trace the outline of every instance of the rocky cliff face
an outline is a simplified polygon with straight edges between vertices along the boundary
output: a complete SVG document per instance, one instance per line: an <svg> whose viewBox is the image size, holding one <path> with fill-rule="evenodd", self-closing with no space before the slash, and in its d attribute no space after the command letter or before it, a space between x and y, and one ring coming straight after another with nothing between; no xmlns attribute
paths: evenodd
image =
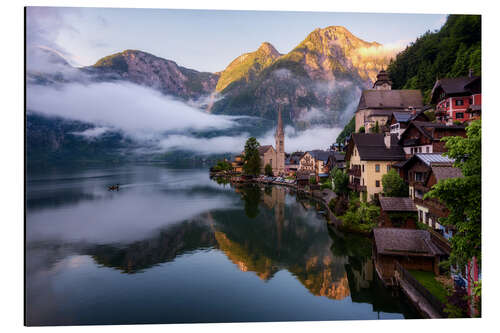
<svg viewBox="0 0 500 333"><path fill-rule="evenodd" d="M312 121L335 124L345 121L341 112L350 106L359 98L360 90L370 87L374 81L378 72L389 63L389 59L379 57L376 50L382 46L376 42L370 43L359 39L343 27L333 26L322 29L317 29L310 33L300 44L287 54L278 57L278 52L268 52L269 56L258 58L266 61L255 61L256 54L265 54L261 49L238 58L230 64L222 74L221 79L235 72L248 74L232 75L231 83L223 82L218 90L223 98L214 104L211 112L223 114L242 114L253 115L275 120L278 104L282 104L285 122L307 127ZM245 71L246 67L253 69ZM245 61L250 57L250 61Z"/></svg>
<svg viewBox="0 0 500 333"><path fill-rule="evenodd" d="M196 99L201 96L210 94L214 91L219 77L215 74L197 71L179 66L173 61L161 58L142 51L131 50L127 50L120 53L114 54L99 60L92 66L84 68L89 73L99 75L103 80L108 79L120 79L130 81L134 83L154 88L165 94L171 95L185 99Z"/></svg>
<svg viewBox="0 0 500 333"><path fill-rule="evenodd" d="M226 92L231 89L229 86L234 83L239 82L249 83L266 67L273 63L281 55L269 42L264 42L256 51L244 54L238 57L229 64L221 74L216 87L216 92Z"/></svg>

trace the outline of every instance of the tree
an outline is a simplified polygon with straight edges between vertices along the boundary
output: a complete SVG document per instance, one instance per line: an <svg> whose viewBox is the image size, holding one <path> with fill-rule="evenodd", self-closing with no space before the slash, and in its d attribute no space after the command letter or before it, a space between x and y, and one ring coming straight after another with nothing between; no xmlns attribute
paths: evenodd
<svg viewBox="0 0 500 333"><path fill-rule="evenodd" d="M395 170L396 169L390 169L388 173L382 176L382 180L383 190L384 195L388 197L408 197L408 186Z"/></svg>
<svg viewBox="0 0 500 333"><path fill-rule="evenodd" d="M343 143L343 141L355 131L355 116L353 116L349 122L344 128L338 136L336 140L337 143Z"/></svg>
<svg viewBox="0 0 500 333"><path fill-rule="evenodd" d="M268 176L273 176L273 172L272 167L269 163L265 165L265 174Z"/></svg>
<svg viewBox="0 0 500 333"><path fill-rule="evenodd" d="M475 120L466 128L467 138L457 137L445 137L441 140L446 142L445 146L448 150L445 155L456 160L454 166L461 169L463 177L440 180L423 198L436 198L445 204L450 212L448 216L440 219L440 224L455 226L456 232L451 239L452 250L450 256L450 261L462 267L475 257L480 265L481 261L481 120Z"/></svg>
<svg viewBox="0 0 500 333"><path fill-rule="evenodd" d="M257 141L255 137L250 137L246 142L244 152L244 158L243 171L245 175L249 175L254 176L258 175L260 172L260 157L258 149L260 146L259 142Z"/></svg>
<svg viewBox="0 0 500 333"><path fill-rule="evenodd" d="M365 133L365 127L363 126L361 126L358 131L358 133Z"/></svg>
<svg viewBox="0 0 500 333"><path fill-rule="evenodd" d="M370 132L373 133L379 133L380 131L379 123L377 120L375 126L370 128Z"/></svg>
<svg viewBox="0 0 500 333"><path fill-rule="evenodd" d="M340 169L336 168L334 168L331 172L330 174L333 180L334 190L336 194L341 195L345 195L349 193L349 187L348 189L349 180L349 176Z"/></svg>

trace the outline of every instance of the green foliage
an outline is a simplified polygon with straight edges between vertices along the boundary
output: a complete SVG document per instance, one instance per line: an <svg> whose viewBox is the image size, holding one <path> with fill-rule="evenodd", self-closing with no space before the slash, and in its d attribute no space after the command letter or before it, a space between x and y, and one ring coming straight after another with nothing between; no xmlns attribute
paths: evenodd
<svg viewBox="0 0 500 333"><path fill-rule="evenodd" d="M432 122L436 120L436 116L434 111L432 110L427 110L429 111L425 111L424 113L427 117L429 120L430 121Z"/></svg>
<svg viewBox="0 0 500 333"><path fill-rule="evenodd" d="M407 184L404 181L399 175L396 170L391 168L388 173L382 176L383 193L387 197L408 197L409 193Z"/></svg>
<svg viewBox="0 0 500 333"><path fill-rule="evenodd" d="M365 133L365 127L363 126L361 126L358 131L358 133Z"/></svg>
<svg viewBox="0 0 500 333"><path fill-rule="evenodd" d="M311 185L315 185L317 184L317 180L315 176L310 176L309 181L309 182Z"/></svg>
<svg viewBox="0 0 500 333"><path fill-rule="evenodd" d="M232 169L231 163L225 160L220 160L218 161L217 161L216 165L211 168L211 171L215 172L226 171L231 171Z"/></svg>
<svg viewBox="0 0 500 333"><path fill-rule="evenodd" d="M97 61L94 65L94 67L111 69L120 72L124 72L128 71L128 65L122 52L114 54L113 54L103 58Z"/></svg>
<svg viewBox="0 0 500 333"><path fill-rule="evenodd" d="M260 156L258 150L260 146L259 142L257 141L255 137L250 137L246 142L244 152L245 150L244 157L243 171L245 175L250 175L255 176L260 173L260 162L261 164Z"/></svg>
<svg viewBox="0 0 500 333"><path fill-rule="evenodd" d="M352 197L349 203L348 209L344 216L339 218L343 221L343 226L351 230L364 232L368 232L372 230L377 224L378 219L380 214L380 208L376 206L360 200L356 197Z"/></svg>
<svg viewBox="0 0 500 333"><path fill-rule="evenodd" d="M353 116L349 122L346 125L342 131L341 131L336 140L336 143L342 143L345 139L347 137L351 135L355 130L355 116Z"/></svg>
<svg viewBox="0 0 500 333"><path fill-rule="evenodd" d="M373 133L380 133L380 130L379 123L377 120L376 123L374 127L370 128L370 132Z"/></svg>
<svg viewBox="0 0 500 333"><path fill-rule="evenodd" d="M481 15L449 15L446 22L440 30L432 32L428 31L408 47L397 55L395 60L390 63L388 69L393 85L393 89L419 89L424 93L424 98L428 101L430 93L437 77L454 77L467 75L470 67L474 70L475 75L481 75Z"/></svg>
<svg viewBox="0 0 500 333"><path fill-rule="evenodd" d="M265 175L269 176L273 176L273 172L272 167L269 163L265 165Z"/></svg>
<svg viewBox="0 0 500 333"><path fill-rule="evenodd" d="M441 282L437 281L433 272L414 270L409 270L410 274L423 286L432 294L437 298L444 304L447 302L447 296L448 294L447 289Z"/></svg>
<svg viewBox="0 0 500 333"><path fill-rule="evenodd" d="M334 192L338 195L347 195L349 192L348 183L349 185L349 176L340 169L336 168L334 168L330 173L330 175L333 181L334 188Z"/></svg>
<svg viewBox="0 0 500 333"><path fill-rule="evenodd" d="M450 257L451 261L463 266L475 256L481 264L481 120L475 120L466 128L467 138L457 137L446 137L441 140L446 142L445 147L449 150L444 154L456 160L454 166L461 169L464 178L452 178L439 181L423 198L437 198L446 205L450 212L448 217L439 219L441 224L455 226L456 232L451 239L452 251Z"/></svg>

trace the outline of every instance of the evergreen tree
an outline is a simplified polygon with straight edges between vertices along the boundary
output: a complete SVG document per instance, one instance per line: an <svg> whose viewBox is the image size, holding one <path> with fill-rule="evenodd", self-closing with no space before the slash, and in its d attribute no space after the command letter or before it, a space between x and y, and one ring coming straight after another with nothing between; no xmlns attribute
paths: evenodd
<svg viewBox="0 0 500 333"><path fill-rule="evenodd" d="M244 158L243 171L245 175L249 175L254 176L258 175L260 172L260 157L258 149L260 146L259 142L257 141L255 137L250 137L246 142L244 152Z"/></svg>

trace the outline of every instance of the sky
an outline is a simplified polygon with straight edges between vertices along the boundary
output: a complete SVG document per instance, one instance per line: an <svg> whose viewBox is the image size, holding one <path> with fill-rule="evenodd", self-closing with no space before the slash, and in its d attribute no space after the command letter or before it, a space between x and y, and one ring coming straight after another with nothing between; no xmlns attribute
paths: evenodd
<svg viewBox="0 0 500 333"><path fill-rule="evenodd" d="M202 71L216 72L222 70L235 58L243 53L254 51L265 41L270 42L280 53L287 53L303 40L313 29L336 25L342 25L358 37L369 42L375 41L392 47L397 46L402 48L427 31L438 29L444 24L447 15L435 14L380 14L358 13L260 11L232 11L98 8L29 7L27 11L27 40L57 50L74 66L85 66L93 64L102 57L128 49L137 49L168 59L173 60L182 66Z"/></svg>

